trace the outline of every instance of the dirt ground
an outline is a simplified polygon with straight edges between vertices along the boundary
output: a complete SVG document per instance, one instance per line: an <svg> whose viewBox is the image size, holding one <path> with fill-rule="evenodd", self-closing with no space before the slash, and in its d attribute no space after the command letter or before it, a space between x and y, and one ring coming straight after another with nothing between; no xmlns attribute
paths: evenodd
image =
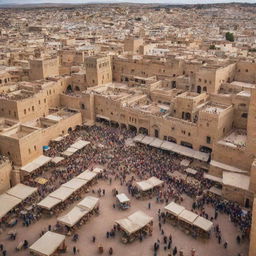
<svg viewBox="0 0 256 256"><path fill-rule="evenodd" d="M163 236L159 230L157 210L164 208L164 204L157 203L155 199L141 201L130 197L125 186L121 186L118 181L113 181L111 186L107 181L100 180L98 184L94 185L93 189L97 190L99 187L106 190L106 195L100 198L100 216L94 216L76 232L79 234L79 239L76 243L71 241L71 237L67 237L66 241L69 250L63 255L73 255L72 249L75 245L79 250L78 256L91 256L98 255L98 245L102 244L104 248L104 255L108 255L109 248L112 247L115 255L122 256L147 256L154 255L153 248L154 242L158 239L162 242L157 255L168 255L169 251L164 251ZM222 232L222 238L228 242L228 248L224 249L223 244L218 244L217 240L212 232L211 238L207 240L195 239L181 231L178 227L174 227L167 223L162 226L166 235L172 234L173 242L172 247L177 246L179 252L181 248L184 252L184 256L190 256L192 247L196 249L196 256L237 256L239 252L241 255L246 256L248 251L248 242L246 241L238 245L236 242L236 237L239 231L230 221L227 215L220 213L215 223L218 223ZM153 236L145 238L142 242L136 241L130 244L122 244L120 240L120 235L118 234L113 238L106 239L106 232L111 230L115 220L126 217L137 210L141 210L154 218L154 223ZM27 239L30 245L39 238L39 234L43 228L47 228L49 224L55 225L57 216L49 218L43 218L28 227L23 227L20 222L15 228L18 233L16 240L12 241L7 240L7 234L11 229L6 229L0 236L0 241L7 248L8 256L17 255L21 256L30 255L28 250L16 252L15 248L20 241ZM123 192L131 198L131 208L124 211L118 209L114 209L112 205L115 201L112 192L113 187L117 189L119 193ZM182 204L189 209L191 209L192 201L189 197L185 196ZM211 217L215 214L212 208L207 208L206 211ZM76 202L65 210L61 215L70 210L78 202ZM96 243L92 243L92 236L96 235ZM92 195L96 196L91 191L83 196ZM148 209L148 202L151 201L151 209Z"/></svg>

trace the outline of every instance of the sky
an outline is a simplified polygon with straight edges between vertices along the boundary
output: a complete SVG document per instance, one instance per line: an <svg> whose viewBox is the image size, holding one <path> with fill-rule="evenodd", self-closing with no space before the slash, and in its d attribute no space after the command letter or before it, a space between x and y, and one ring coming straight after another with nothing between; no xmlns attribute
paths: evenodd
<svg viewBox="0 0 256 256"><path fill-rule="evenodd" d="M75 4L96 2L105 3L114 3L123 2L144 3L154 3L173 4L196 4L200 3L201 4L206 3L210 3L231 2L239 2L256 3L256 0L152 0L154 1L146 0L0 0L0 5L3 4L24 4L45 3L75 3Z"/></svg>

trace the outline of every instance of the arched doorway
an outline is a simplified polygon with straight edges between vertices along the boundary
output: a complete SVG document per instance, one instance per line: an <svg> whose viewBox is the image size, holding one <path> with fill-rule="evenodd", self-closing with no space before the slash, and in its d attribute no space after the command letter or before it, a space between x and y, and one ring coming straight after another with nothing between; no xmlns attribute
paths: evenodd
<svg viewBox="0 0 256 256"><path fill-rule="evenodd" d="M197 93L201 93L201 86L197 86Z"/></svg>
<svg viewBox="0 0 256 256"><path fill-rule="evenodd" d="M129 125L128 128L130 130L133 132L137 133L137 128L135 126L131 125Z"/></svg>
<svg viewBox="0 0 256 256"><path fill-rule="evenodd" d="M119 126L118 122L112 121L111 120L110 125L113 127L118 128Z"/></svg>
<svg viewBox="0 0 256 256"><path fill-rule="evenodd" d="M68 133L71 133L72 132L72 128L70 126L68 129Z"/></svg>
<svg viewBox="0 0 256 256"><path fill-rule="evenodd" d="M145 127L140 127L139 129L139 133L146 135L148 135L148 129L144 128Z"/></svg>
<svg viewBox="0 0 256 256"><path fill-rule="evenodd" d="M66 92L67 90L67 93L73 92L73 89L71 84L70 83L67 87Z"/></svg>
<svg viewBox="0 0 256 256"><path fill-rule="evenodd" d="M121 123L120 126L121 129L127 129L127 128L126 124Z"/></svg>

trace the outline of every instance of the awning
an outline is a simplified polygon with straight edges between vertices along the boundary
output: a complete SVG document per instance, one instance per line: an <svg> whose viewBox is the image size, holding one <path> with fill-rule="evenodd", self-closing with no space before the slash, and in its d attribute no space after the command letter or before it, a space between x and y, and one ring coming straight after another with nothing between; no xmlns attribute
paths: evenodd
<svg viewBox="0 0 256 256"><path fill-rule="evenodd" d="M95 174L99 174L103 172L103 168L99 167L95 167L97 168L94 168L92 172L97 173Z"/></svg>
<svg viewBox="0 0 256 256"><path fill-rule="evenodd" d="M140 144L141 143L147 145L148 145L152 142L153 142L155 138L154 137L146 136L141 140Z"/></svg>
<svg viewBox="0 0 256 256"><path fill-rule="evenodd" d="M178 216L181 212L185 210L185 207L184 207L180 205L175 203L176 202L172 202L166 206L165 209L166 211L175 216Z"/></svg>
<svg viewBox="0 0 256 256"><path fill-rule="evenodd" d="M206 179L208 179L218 183L221 183L222 185L222 178L218 177L205 173L204 172L203 177Z"/></svg>
<svg viewBox="0 0 256 256"><path fill-rule="evenodd" d="M155 138L149 145L153 147L160 148L163 142L163 141L157 138Z"/></svg>
<svg viewBox="0 0 256 256"><path fill-rule="evenodd" d="M43 155L41 155L41 156L34 160L28 164L22 167L21 166L21 170L27 172L27 173L31 173L35 170L41 167L51 161L51 158Z"/></svg>
<svg viewBox="0 0 256 256"><path fill-rule="evenodd" d="M88 196L86 197L81 201L77 204L77 206L86 210L89 211L93 210L99 203L99 198L91 196Z"/></svg>
<svg viewBox="0 0 256 256"><path fill-rule="evenodd" d="M221 196L222 196L222 190L215 187L211 187L208 191L216 195Z"/></svg>
<svg viewBox="0 0 256 256"><path fill-rule="evenodd" d="M73 189L62 186L53 192L48 195L51 197L53 197L59 199L63 202L64 201L74 193L74 190Z"/></svg>
<svg viewBox="0 0 256 256"><path fill-rule="evenodd" d="M60 223L65 225L69 227L72 227L82 219L85 215L89 213L90 212L86 210L76 206L65 215L57 218L57 221Z"/></svg>
<svg viewBox="0 0 256 256"><path fill-rule="evenodd" d="M37 205L37 206L41 206L39 207L44 208L48 210L51 210L52 208L62 202L60 201L62 200L53 197L47 196L47 197L40 201Z"/></svg>
<svg viewBox="0 0 256 256"><path fill-rule="evenodd" d="M96 177L97 175L97 173L86 170L87 171L85 171L76 177L79 179L83 179L84 180L90 181Z"/></svg>
<svg viewBox="0 0 256 256"><path fill-rule="evenodd" d="M79 190L81 188L89 182L87 180L83 180L78 178L74 178L69 181L61 185L64 187L70 188L74 190L75 191Z"/></svg>
<svg viewBox="0 0 256 256"><path fill-rule="evenodd" d="M141 142L142 140L142 139L146 136L142 134L138 134L137 136L133 138L133 141L137 142Z"/></svg>
<svg viewBox="0 0 256 256"><path fill-rule="evenodd" d="M210 221L200 216L198 216L194 222L193 225L205 231L205 232L209 232L213 226L213 223Z"/></svg>
<svg viewBox="0 0 256 256"><path fill-rule="evenodd" d="M52 158L51 162L55 163L56 164L57 164L66 158L62 157L59 157L57 156L53 158Z"/></svg>
<svg viewBox="0 0 256 256"><path fill-rule="evenodd" d="M22 200L13 196L9 195L5 193L0 195L0 219L5 216L5 215L19 204L23 201Z"/></svg>
<svg viewBox="0 0 256 256"><path fill-rule="evenodd" d="M181 220L189 224L193 225L193 223L198 216L198 215L190 211L185 209L185 210L180 213L178 217Z"/></svg>
<svg viewBox="0 0 256 256"><path fill-rule="evenodd" d="M90 142L88 141L80 140L71 145L71 147L78 149L81 149L90 144Z"/></svg>
<svg viewBox="0 0 256 256"><path fill-rule="evenodd" d="M138 188L142 191L146 191L155 188L153 187L161 186L159 185L164 184L162 183L164 182L159 179L155 177L152 177L148 179L143 181L137 182L136 183Z"/></svg>
<svg viewBox="0 0 256 256"><path fill-rule="evenodd" d="M69 156L70 156L77 152L79 149L71 147L69 147L66 151L62 152L62 155Z"/></svg>
<svg viewBox="0 0 256 256"><path fill-rule="evenodd" d="M121 219L116 221L116 223L120 225L121 227L126 233L131 234L143 228L150 223L153 219L153 218L147 215L141 211L138 211L134 213L127 218Z"/></svg>
<svg viewBox="0 0 256 256"><path fill-rule="evenodd" d="M19 199L24 200L30 196L37 191L37 188L32 187L19 183L10 189L6 191L6 194L13 196Z"/></svg>
<svg viewBox="0 0 256 256"><path fill-rule="evenodd" d="M117 198L120 203L125 203L130 201L130 199L123 193L116 195Z"/></svg>
<svg viewBox="0 0 256 256"><path fill-rule="evenodd" d="M52 256L61 245L64 241L65 240L65 236L60 234L55 233L50 231L48 231L31 246L30 246L29 250L40 255L47 256Z"/></svg>
<svg viewBox="0 0 256 256"><path fill-rule="evenodd" d="M241 173L246 173L244 174L248 173L247 171L240 169L236 167L225 164L214 160L211 160L210 165L212 165L213 166L227 171Z"/></svg>

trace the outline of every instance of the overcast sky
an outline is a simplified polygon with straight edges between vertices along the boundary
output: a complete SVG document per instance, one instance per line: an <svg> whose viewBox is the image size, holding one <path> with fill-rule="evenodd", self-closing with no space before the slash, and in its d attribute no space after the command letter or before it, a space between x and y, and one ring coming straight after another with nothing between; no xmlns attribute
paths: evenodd
<svg viewBox="0 0 256 256"><path fill-rule="evenodd" d="M41 3L89 3L93 2L110 3L124 2L145 3L159 3L178 4L185 4L206 3L210 3L231 2L239 2L256 3L256 0L152 0L154 1L146 0L0 0L0 4L20 4Z"/></svg>

